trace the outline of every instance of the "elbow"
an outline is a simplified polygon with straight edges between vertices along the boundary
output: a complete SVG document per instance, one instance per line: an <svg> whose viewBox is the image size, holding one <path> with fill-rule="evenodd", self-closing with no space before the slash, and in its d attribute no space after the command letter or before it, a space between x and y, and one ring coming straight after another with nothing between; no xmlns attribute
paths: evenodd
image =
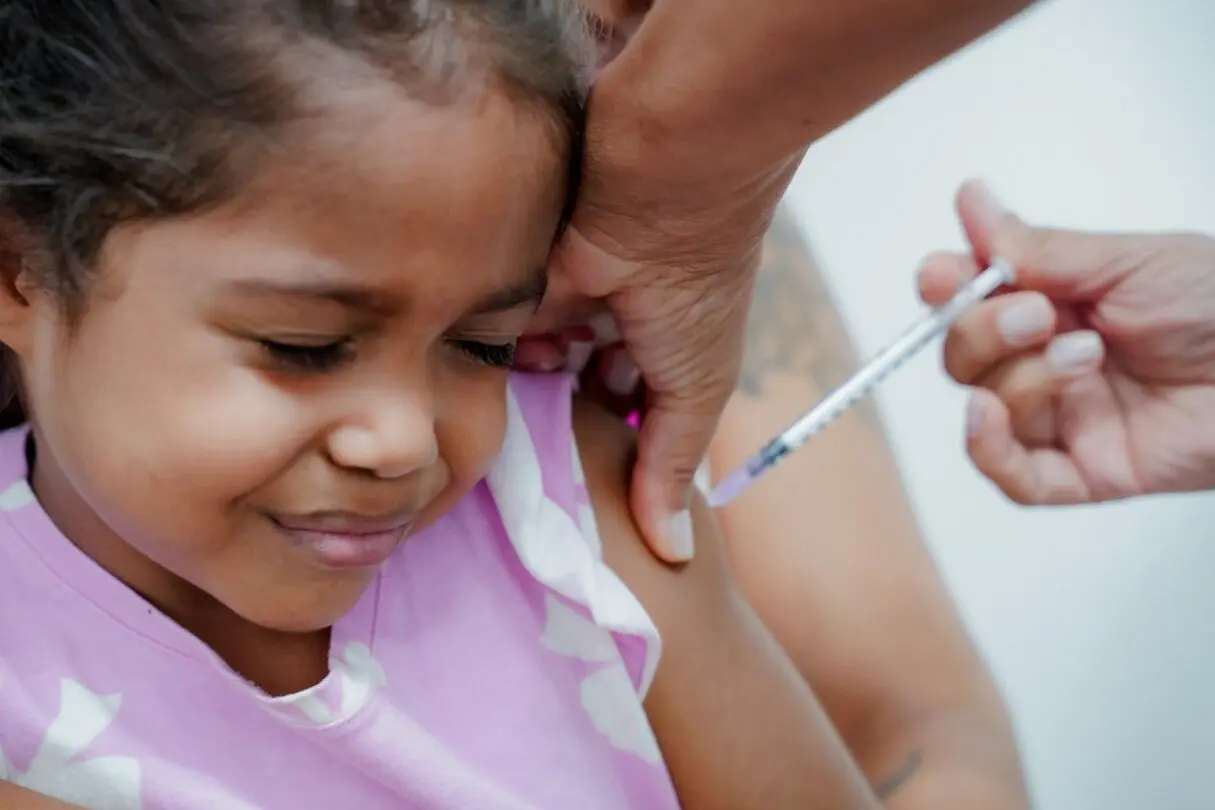
<svg viewBox="0 0 1215 810"><path fill-rule="evenodd" d="M892 810L919 810L932 805L939 810L978 806L1001 810L1026 810L1029 806L1028 791L1014 726L1001 700L992 705L926 707L876 729L855 753L879 798Z"/></svg>

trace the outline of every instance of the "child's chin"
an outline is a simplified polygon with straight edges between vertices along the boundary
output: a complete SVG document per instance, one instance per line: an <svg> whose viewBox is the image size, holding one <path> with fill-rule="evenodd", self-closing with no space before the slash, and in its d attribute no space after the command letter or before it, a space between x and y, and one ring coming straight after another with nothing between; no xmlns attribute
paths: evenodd
<svg viewBox="0 0 1215 810"><path fill-rule="evenodd" d="M238 606L228 605L244 619L264 629L281 633L304 634L328 629L353 609L370 580L370 575L367 580L359 583L342 583L346 587L332 588L301 587L276 600L260 598L257 603Z"/></svg>

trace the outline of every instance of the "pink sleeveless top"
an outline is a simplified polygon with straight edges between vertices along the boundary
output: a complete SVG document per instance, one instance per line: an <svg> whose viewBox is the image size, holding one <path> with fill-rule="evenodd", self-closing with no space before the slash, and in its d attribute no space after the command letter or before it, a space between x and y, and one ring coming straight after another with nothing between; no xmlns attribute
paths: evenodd
<svg viewBox="0 0 1215 810"><path fill-rule="evenodd" d="M319 685L287 697L271 698L230 671L213 652L92 562L60 533L41 509L27 483L26 428L0 434L0 777L2 779L95 810L269 810L309 808L368 810L585 810L678 808L678 803L641 703L660 656L659 634L638 601L604 564L571 430L571 383L567 378L515 376L507 398L508 426L503 449L489 477L436 524L403 544L353 610L332 629L329 675Z"/></svg>

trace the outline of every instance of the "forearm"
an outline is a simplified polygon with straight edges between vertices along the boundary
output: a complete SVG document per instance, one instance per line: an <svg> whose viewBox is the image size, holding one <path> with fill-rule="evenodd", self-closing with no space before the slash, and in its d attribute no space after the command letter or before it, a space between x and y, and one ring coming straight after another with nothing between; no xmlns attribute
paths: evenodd
<svg viewBox="0 0 1215 810"><path fill-rule="evenodd" d="M794 155L910 79L1032 4L1032 0L748 0L657 0L634 37L597 82L595 104L626 133L614 136L616 153L641 164L663 181L696 185L708 177L747 179Z"/></svg>

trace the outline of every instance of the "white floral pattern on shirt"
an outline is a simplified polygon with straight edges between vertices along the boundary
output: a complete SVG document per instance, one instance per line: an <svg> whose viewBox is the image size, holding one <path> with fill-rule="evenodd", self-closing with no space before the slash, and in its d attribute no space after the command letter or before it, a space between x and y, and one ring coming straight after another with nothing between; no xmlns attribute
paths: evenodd
<svg viewBox="0 0 1215 810"><path fill-rule="evenodd" d="M139 763L134 758L115 756L81 758L85 751L111 724L121 707L123 697L119 694L100 696L74 680L61 679L59 712L50 724L32 761L24 772L17 771L0 749L0 778L43 795L94 810L141 810L140 784L141 776Z"/></svg>

